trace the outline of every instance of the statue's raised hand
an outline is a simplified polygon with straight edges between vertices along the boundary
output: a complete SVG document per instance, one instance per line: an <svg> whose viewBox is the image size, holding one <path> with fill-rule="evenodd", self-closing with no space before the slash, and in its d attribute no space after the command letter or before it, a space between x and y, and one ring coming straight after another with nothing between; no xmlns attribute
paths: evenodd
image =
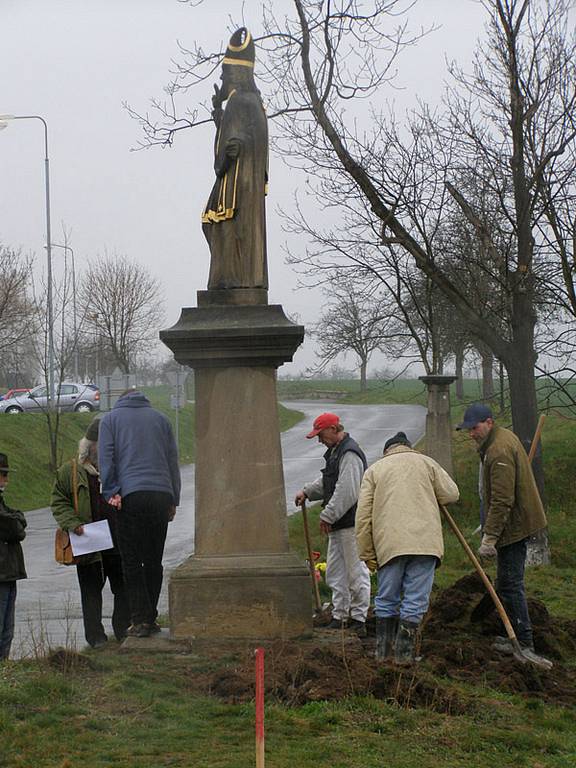
<svg viewBox="0 0 576 768"><path fill-rule="evenodd" d="M211 114L212 117L217 127L219 126L222 118L223 112L222 106L223 102L223 95L221 90L217 84L214 84L214 90L215 92L212 97L212 104L213 108Z"/></svg>

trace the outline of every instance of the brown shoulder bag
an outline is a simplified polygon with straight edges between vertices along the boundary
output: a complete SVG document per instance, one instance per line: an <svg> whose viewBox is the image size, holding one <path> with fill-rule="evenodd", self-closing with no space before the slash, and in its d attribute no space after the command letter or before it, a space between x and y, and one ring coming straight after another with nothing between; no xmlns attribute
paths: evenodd
<svg viewBox="0 0 576 768"><path fill-rule="evenodd" d="M59 564L68 565L76 565L80 560L74 556L71 545L68 531L65 531L58 527L55 534L55 559ZM72 487L74 511L78 514L77 467L75 458L72 462Z"/></svg>

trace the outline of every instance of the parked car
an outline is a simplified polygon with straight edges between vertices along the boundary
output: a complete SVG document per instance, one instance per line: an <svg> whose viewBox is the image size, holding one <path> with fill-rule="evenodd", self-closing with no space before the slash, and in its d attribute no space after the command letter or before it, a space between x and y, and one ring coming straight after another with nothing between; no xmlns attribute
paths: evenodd
<svg viewBox="0 0 576 768"><path fill-rule="evenodd" d="M30 388L10 388L4 395L0 395L0 401L12 398L18 395L26 394L30 392Z"/></svg>
<svg viewBox="0 0 576 768"><path fill-rule="evenodd" d="M59 385L56 391L56 407L63 411L86 412L100 409L100 391L92 385L81 383L67 382ZM25 393L17 394L12 398L0 400L0 413L16 414L23 412L41 412L47 409L48 403L48 388L44 385L40 385Z"/></svg>

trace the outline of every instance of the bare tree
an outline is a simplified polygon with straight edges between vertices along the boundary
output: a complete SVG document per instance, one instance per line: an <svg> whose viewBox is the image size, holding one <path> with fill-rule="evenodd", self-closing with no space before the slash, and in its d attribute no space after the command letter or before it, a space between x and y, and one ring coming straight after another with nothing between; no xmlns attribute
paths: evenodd
<svg viewBox="0 0 576 768"><path fill-rule="evenodd" d="M383 295L362 288L356 283L349 280L343 281L335 277L324 290L326 297L325 310L313 328L313 335L317 338L319 345L319 356L322 362L322 369L340 355L352 351L358 359L360 371L360 390L365 391L367 387L367 366L372 353L377 350L384 350L390 341L397 342L398 338L395 332L389 333L392 317L389 304Z"/></svg>
<svg viewBox="0 0 576 768"><path fill-rule="evenodd" d="M19 350L21 345L30 335L33 330L30 320L31 301L29 296L30 278L30 261L24 258L21 253L1 244L0 246L0 357L5 359Z"/></svg>
<svg viewBox="0 0 576 768"><path fill-rule="evenodd" d="M140 346L155 341L164 315L160 282L150 274L146 268L124 256L105 256L99 258L88 267L83 279L80 293L82 306L86 317L86 330L105 348L109 351L116 365L125 373L129 373Z"/></svg>

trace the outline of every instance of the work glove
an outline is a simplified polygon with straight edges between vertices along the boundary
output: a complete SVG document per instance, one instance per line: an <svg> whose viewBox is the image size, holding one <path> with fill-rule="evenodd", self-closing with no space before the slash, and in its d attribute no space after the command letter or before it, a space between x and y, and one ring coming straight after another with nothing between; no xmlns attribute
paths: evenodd
<svg viewBox="0 0 576 768"><path fill-rule="evenodd" d="M373 560L369 560L365 561L366 565L371 573L375 573L378 569L378 565L377 561L372 559Z"/></svg>
<svg viewBox="0 0 576 768"><path fill-rule="evenodd" d="M497 537L486 534L484 534L482 538L481 544L478 550L478 554L485 559L491 559L496 557L497 553L496 546Z"/></svg>

